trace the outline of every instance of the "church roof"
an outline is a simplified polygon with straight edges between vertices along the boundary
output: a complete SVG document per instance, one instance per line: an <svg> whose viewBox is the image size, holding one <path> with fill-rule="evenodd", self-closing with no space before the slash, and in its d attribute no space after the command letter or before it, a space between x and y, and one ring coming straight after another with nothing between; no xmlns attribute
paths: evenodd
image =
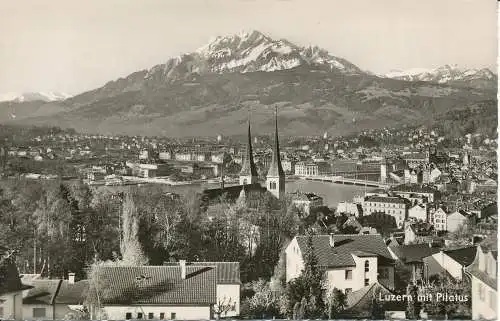
<svg viewBox="0 0 500 321"><path fill-rule="evenodd" d="M272 159L270 167L268 171L267 176L274 177L283 177L284 175L284 171L282 167L280 152L279 145L278 129L277 116L277 109L276 107L275 122L275 140L273 148Z"/></svg>
<svg viewBox="0 0 500 321"><path fill-rule="evenodd" d="M242 190L247 194L251 191L255 191L263 193L267 191L267 189L263 187L258 183L253 184L238 185L223 187L225 188L219 188L207 189L203 190L202 195L202 201L210 203L210 202L215 200L220 197L224 196L228 201L233 202L237 200Z"/></svg>

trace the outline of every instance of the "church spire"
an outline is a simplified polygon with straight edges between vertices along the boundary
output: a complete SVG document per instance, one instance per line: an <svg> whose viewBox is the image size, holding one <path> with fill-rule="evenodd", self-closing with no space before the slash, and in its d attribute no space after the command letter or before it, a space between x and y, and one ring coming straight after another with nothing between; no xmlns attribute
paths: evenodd
<svg viewBox="0 0 500 321"><path fill-rule="evenodd" d="M273 149L272 159L270 167L267 174L266 181L266 187L276 198L280 199L284 197L285 191L285 176L281 162L280 152L279 145L278 126L277 119L277 107L275 107L275 139Z"/></svg>
<svg viewBox="0 0 500 321"><path fill-rule="evenodd" d="M275 139L273 149L271 165L268 172L267 176L275 176L277 177L284 176L284 172L282 166L280 153L279 142L278 130L277 113L277 107L275 107Z"/></svg>
<svg viewBox="0 0 500 321"><path fill-rule="evenodd" d="M258 179L258 173L253 157L252 140L251 133L250 116L250 112L248 118L247 146L245 154L243 156L243 161L242 168L240 172L240 185L252 184L257 183Z"/></svg>

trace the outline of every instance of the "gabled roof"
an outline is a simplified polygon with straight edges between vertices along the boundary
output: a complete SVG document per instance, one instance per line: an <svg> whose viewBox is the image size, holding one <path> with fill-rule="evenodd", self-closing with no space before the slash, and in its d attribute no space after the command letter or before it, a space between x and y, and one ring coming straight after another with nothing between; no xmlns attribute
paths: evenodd
<svg viewBox="0 0 500 321"><path fill-rule="evenodd" d="M240 195L242 189L247 196L249 192L255 192L264 193L268 190L257 183L253 184L241 185L228 186L223 188L205 189L202 193L202 200L206 202L212 201L220 197L225 196L228 201L236 201Z"/></svg>
<svg viewBox="0 0 500 321"><path fill-rule="evenodd" d="M368 255L377 256L383 263L390 264L394 262L390 253L387 248L381 235L377 234L343 234L341 235L333 235L335 245L331 248L330 243L330 235L318 235L312 236L313 248L318 261L318 265L325 267L340 267L355 266L355 262L352 256L356 250L364 256ZM297 241L302 253L305 253L307 238L306 236L297 236Z"/></svg>
<svg viewBox="0 0 500 321"><path fill-rule="evenodd" d="M57 294L58 290L60 286L61 280L55 279L44 279L40 280L33 280L31 284L34 288L31 288L23 299L23 304L44 304L49 305L53 303L53 301Z"/></svg>
<svg viewBox="0 0 500 321"><path fill-rule="evenodd" d="M101 267L99 273L102 286L105 290L102 294L101 300L104 305L138 305L142 304L185 305L208 305L216 303L216 282L217 276L215 266L192 266L186 266L186 279L181 279L181 266L167 266Z"/></svg>
<svg viewBox="0 0 500 321"><path fill-rule="evenodd" d="M89 284L88 280L82 280L72 283L67 280L62 280L59 290L55 298L54 303L59 304L80 305L84 303L86 297L85 296L88 290Z"/></svg>
<svg viewBox="0 0 500 321"><path fill-rule="evenodd" d="M396 256L402 261L406 263L414 263L421 262L424 257L430 256L440 251L440 249L432 247L425 243L426 244L413 244L407 245L391 246L391 249Z"/></svg>
<svg viewBox="0 0 500 321"><path fill-rule="evenodd" d="M473 246L472 247L468 247L459 249L449 250L443 251L444 253L453 259L461 265L466 267L467 266L471 265L473 263L477 253L477 247Z"/></svg>
<svg viewBox="0 0 500 321"><path fill-rule="evenodd" d="M352 292L347 295L346 302L346 309L348 310L353 309L359 307L360 309L362 305L371 303L373 298L375 298L375 291L380 290L382 295L387 294L392 294L392 292L378 282L375 282L358 290Z"/></svg>

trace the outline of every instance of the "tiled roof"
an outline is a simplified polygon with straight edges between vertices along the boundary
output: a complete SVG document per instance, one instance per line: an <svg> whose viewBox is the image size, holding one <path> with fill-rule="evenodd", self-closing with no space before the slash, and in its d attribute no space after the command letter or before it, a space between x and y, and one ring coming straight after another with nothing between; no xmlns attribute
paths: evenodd
<svg viewBox="0 0 500 321"><path fill-rule="evenodd" d="M89 284L88 280L81 280L70 284L68 280L62 280L60 288L54 302L57 304L63 304L78 305L82 304L85 300L85 296L88 290Z"/></svg>
<svg viewBox="0 0 500 321"><path fill-rule="evenodd" d="M497 290L498 283L497 285L497 279L492 277L486 273L486 272L479 269L479 265L477 261L467 268L467 271L470 273L475 277L483 282L492 288L496 290Z"/></svg>
<svg viewBox="0 0 500 321"><path fill-rule="evenodd" d="M333 235L335 244L333 248L330 245L330 235L320 235L312 236L313 244L313 248L319 265L325 267L335 267L356 266L352 256L353 252L357 251L365 256L369 254L376 256L380 259L382 263L392 264L394 262L380 234L361 234L345 235ZM297 241L302 252L306 250L307 236L297 236Z"/></svg>
<svg viewBox="0 0 500 321"><path fill-rule="evenodd" d="M418 244L402 245L391 247L391 249L398 258L406 263L417 262L422 262L422 258L435 254L441 250L438 248L431 247L425 243L423 244Z"/></svg>
<svg viewBox="0 0 500 321"><path fill-rule="evenodd" d="M215 266L217 270L217 284L241 284L240 277L240 269L239 262L191 262L187 265L208 266Z"/></svg>
<svg viewBox="0 0 500 321"><path fill-rule="evenodd" d="M372 300L376 291L376 290L380 290L381 295L389 294L393 293L379 283L375 282L358 290L352 292L347 295L346 302L347 309L352 309L364 303L371 303ZM369 301L365 301L366 298Z"/></svg>
<svg viewBox="0 0 500 321"><path fill-rule="evenodd" d="M436 193L436 190L431 187L427 186L423 186L412 184L411 185L403 184L404 185L399 185L393 188L392 187L392 191L397 192L403 192L422 193Z"/></svg>
<svg viewBox="0 0 500 321"><path fill-rule="evenodd" d="M184 305L208 305L216 303L216 280L217 278L215 266L186 266L186 279L181 278L181 266L140 266L138 267L102 267L99 274L104 292L101 299L104 305L162 304L167 305L177 304Z"/></svg>
<svg viewBox="0 0 500 321"><path fill-rule="evenodd" d="M445 254L449 256L457 262L459 263L463 266L468 266L472 264L476 256L477 252L477 249L474 245L473 247L469 247L458 249L443 251Z"/></svg>
<svg viewBox="0 0 500 321"><path fill-rule="evenodd" d="M365 198L365 201L371 202L388 203L408 204L410 203L407 199L396 197L386 197L374 196L370 196Z"/></svg>
<svg viewBox="0 0 500 321"><path fill-rule="evenodd" d="M42 279L44 280L33 280L31 284L33 288L29 290L27 294L23 299L23 304L44 304L51 305L56 294L60 284L60 280Z"/></svg>

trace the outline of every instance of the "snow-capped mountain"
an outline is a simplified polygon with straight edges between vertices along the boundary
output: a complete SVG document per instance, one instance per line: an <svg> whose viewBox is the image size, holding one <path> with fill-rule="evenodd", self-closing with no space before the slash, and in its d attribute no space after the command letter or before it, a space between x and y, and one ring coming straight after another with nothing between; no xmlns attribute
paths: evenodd
<svg viewBox="0 0 500 321"><path fill-rule="evenodd" d="M473 87L482 87L486 84L490 85L496 83L497 77L493 72L486 68L480 69L471 69L461 68L456 65L447 65L440 67L431 69L419 68L415 68L404 71L395 70L381 76L383 77L409 81L425 81L444 84L445 83L452 83L469 84Z"/></svg>
<svg viewBox="0 0 500 321"><path fill-rule="evenodd" d="M0 94L0 102L7 101L18 102L39 101L43 101L47 102L64 100L69 98L72 96L67 94L58 92L40 92L18 93L14 93L10 93Z"/></svg>
<svg viewBox="0 0 500 321"><path fill-rule="evenodd" d="M267 72L290 69L301 66L307 66L324 67L344 73L363 73L359 68L346 60L331 55L325 50L315 46L301 47L283 39L275 40L257 31L250 31L228 36L214 38L207 44L201 47L194 52L186 54L170 59L164 64L158 65L149 70L145 78L152 79L174 80L195 74L212 73L237 72L243 73L260 71Z"/></svg>

